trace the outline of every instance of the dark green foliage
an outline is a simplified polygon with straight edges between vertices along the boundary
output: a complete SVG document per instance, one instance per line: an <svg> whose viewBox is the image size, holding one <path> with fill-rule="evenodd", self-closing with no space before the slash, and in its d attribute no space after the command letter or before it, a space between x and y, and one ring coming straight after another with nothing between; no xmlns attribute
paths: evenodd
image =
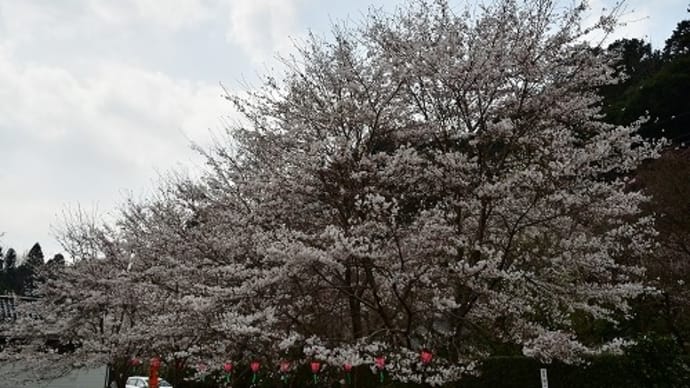
<svg viewBox="0 0 690 388"><path fill-rule="evenodd" d="M690 141L690 20L679 22L671 37L667 40L663 53L653 50L650 44L637 39L621 39L608 46L608 50L619 54L620 58L615 67L617 72L626 74L627 80L619 84L606 87L601 90L604 101L604 110L609 121L616 124L628 125L641 117L649 117L648 121L641 126L640 133L647 138L659 138L664 137L678 144Z"/></svg>
<svg viewBox="0 0 690 388"><path fill-rule="evenodd" d="M7 271L10 270L16 269L16 265L17 259L16 251L12 248L9 248L6 253L4 259L4 265L3 270Z"/></svg>
<svg viewBox="0 0 690 388"><path fill-rule="evenodd" d="M640 133L647 138L656 138L665 137L673 141L680 142L688 137L690 133L690 56L683 56L664 64L659 71L649 78L632 85L620 96L609 112L611 119L617 123L629 123L645 115L649 116L649 121L641 127Z"/></svg>
<svg viewBox="0 0 690 388"><path fill-rule="evenodd" d="M642 383L644 387L654 388L659 387L690 387L690 358L681 356L681 351L675 339L667 336L659 336L652 334L637 339L637 344L628 351L628 361L636 380Z"/></svg>
<svg viewBox="0 0 690 388"><path fill-rule="evenodd" d="M51 266L65 267L65 259L63 255L59 253L54 255L54 257L47 262L46 265Z"/></svg>
<svg viewBox="0 0 690 388"><path fill-rule="evenodd" d="M568 365L560 363L545 365L536 360L520 357L493 358L485 362L481 369L482 373L479 377L467 377L456 386L463 388L486 388L493 387L508 388L541 387L539 368L547 368L549 388L612 388L687 387L687 363L688 359L683 360L677 353L665 354L663 349L657 348L655 352L639 352L635 346L629 356L600 356L591 358L584 365Z"/></svg>
<svg viewBox="0 0 690 388"><path fill-rule="evenodd" d="M44 263L44 255L41 246L37 241L32 247L29 251L23 264L24 265L34 270L36 270L41 267Z"/></svg>
<svg viewBox="0 0 690 388"><path fill-rule="evenodd" d="M669 39L666 40L664 50L664 57L669 58L690 54L690 20L684 20L679 23Z"/></svg>
<svg viewBox="0 0 690 388"><path fill-rule="evenodd" d="M17 262L17 256L16 252L13 248L9 248L5 254L4 259L4 265L2 269L2 275L0 288L1 288L3 293L12 292L17 294L20 287L20 280L16 266Z"/></svg>
<svg viewBox="0 0 690 388"><path fill-rule="evenodd" d="M36 276L44 264L44 255L39 243L35 243L28 253L25 260L20 266L18 270L19 282L17 293L21 295L33 295L36 288L36 284L37 280Z"/></svg>
<svg viewBox="0 0 690 388"><path fill-rule="evenodd" d="M9 248L5 253L4 257L0 255L1 270L0 277L0 294L4 294L11 293L22 296L32 296L38 284L41 280L38 275L46 271L42 271L46 264L44 264L44 256L40 244L36 243L28 252L19 266L17 252L13 248ZM56 254L48 263L51 269L56 269L65 265L65 258L60 254ZM55 274L58 272L53 270L49 272Z"/></svg>
<svg viewBox="0 0 690 388"><path fill-rule="evenodd" d="M620 39L608 46L608 50L614 52L618 53L620 57L614 66L618 74L625 74L626 80L621 84L625 87L637 82L654 74L658 69L661 62L660 55L652 50L651 44L638 39Z"/></svg>

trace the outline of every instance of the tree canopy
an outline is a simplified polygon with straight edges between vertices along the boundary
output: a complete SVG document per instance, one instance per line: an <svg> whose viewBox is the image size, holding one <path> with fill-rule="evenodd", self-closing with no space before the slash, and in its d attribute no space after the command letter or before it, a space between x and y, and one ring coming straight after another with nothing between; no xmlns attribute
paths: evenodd
<svg viewBox="0 0 690 388"><path fill-rule="evenodd" d="M319 360L334 365L374 365L376 357L385 356L385 372L394 379L438 385L459 379L489 355L518 352L547 361L575 362L584 356L617 349L625 341L615 338L583 338L577 330L578 316L614 323L632 312L629 301L647 290L641 260L656 244L652 217L642 211L650 198L633 185L630 178L643 161L657 157L660 145L640 137L638 118L618 125L606 122L599 93L632 69L650 50L643 42L624 42L623 62L610 51L595 50L585 42L588 30L580 24L585 7L560 11L549 1L500 1L473 11L455 12L446 1L415 2L393 14L372 13L359 28L336 27L331 41L313 35L287 63L287 73L280 79L268 76L260 89L228 97L245 119L228 130L228 140L203 151L209 167L201 179L169 179L151 199L125 202L115 224L105 225L78 217L60 236L75 265L59 268L60 276L49 277L37 288L42 299L25 307L27 312L12 336L33 339L28 345L6 351L12 357L36 356L50 335L78 348L67 355L49 354L85 364L109 363L125 375L131 358L157 354L174 367L204 363L219 368L224 361L261 359L275 365L280 359ZM425 366L418 357L421 350L433 351L434 363ZM609 29L615 20L605 16L594 28Z"/></svg>

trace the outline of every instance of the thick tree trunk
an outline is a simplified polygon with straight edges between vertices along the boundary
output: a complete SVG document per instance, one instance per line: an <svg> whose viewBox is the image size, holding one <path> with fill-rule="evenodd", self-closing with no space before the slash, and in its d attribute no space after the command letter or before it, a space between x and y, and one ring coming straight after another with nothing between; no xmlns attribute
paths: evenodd
<svg viewBox="0 0 690 388"><path fill-rule="evenodd" d="M348 299L350 314L351 326L353 339L361 338L364 334L363 331L361 309L361 304L356 295L356 290L352 283L352 271L349 267L346 269L345 278L348 289Z"/></svg>

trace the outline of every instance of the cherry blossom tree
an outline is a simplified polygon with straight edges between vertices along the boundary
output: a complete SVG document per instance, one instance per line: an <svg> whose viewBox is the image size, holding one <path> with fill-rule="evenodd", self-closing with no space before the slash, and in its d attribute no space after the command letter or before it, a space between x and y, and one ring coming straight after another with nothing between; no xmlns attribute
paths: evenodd
<svg viewBox="0 0 690 388"><path fill-rule="evenodd" d="M109 366L114 384L122 388L127 377L136 371L137 364L133 360L145 361L158 355L167 366L172 380L179 385L186 376L188 368L205 364L221 365L230 358L267 357L266 350L283 338L263 329L272 323L272 306L268 305L262 310L254 306L252 290L260 286L245 286L255 279L254 270L240 261L250 243L231 238L233 229L240 231L239 217L228 227L210 213L212 202L205 203L197 185L183 180L172 180L164 184L153 198L143 201L126 201L112 225L100 224L80 211L71 217L60 232L60 241L74 262L66 267L45 267L50 273L41 273L43 281L37 291L38 299L21 306L20 319L2 331L11 341L3 351L2 360L37 371L29 378L46 379L66 373L76 367Z"/></svg>
<svg viewBox="0 0 690 388"><path fill-rule="evenodd" d="M596 88L616 81L607 57L584 42L589 30L581 27L582 6L560 12L549 1L503 1L458 14L445 2L417 3L393 16L374 13L360 29L337 28L332 42L313 37L301 50L281 82L269 76L262 88L246 97L228 96L245 116L247 124L232 129L232 143L211 153L209 187L223 188L233 204L252 215L255 262L265 270L257 281L263 284L264 303L274 303L281 327L289 330L292 342L319 358L373 364L374 355L388 354L387 371L402 380L421 381L422 369L416 355L421 348L436 349L439 355L424 379L436 383L456 379L477 361L491 353L491 344L502 343L520 347L528 356L573 361L584 355L612 348L610 344L588 344L578 340L571 319L575 312L610 321L630 310L627 300L643 292L642 268L623 264L620 259L648 251L652 247L653 221L639 212L646 196L628 189L628 175L644 159L656 156L657 149L634 134L638 124L625 127L603 123ZM595 28L608 29L615 20L605 16Z"/></svg>
<svg viewBox="0 0 690 388"><path fill-rule="evenodd" d="M13 369L4 371L15 377L45 379L59 376L77 368L92 368L107 365L115 371L122 387L131 367L130 358L147 346L133 335L138 320L145 315L146 293L140 285L134 285L127 273L127 253L115 238L114 231L98 227L86 217L79 217L79 223L69 225L65 232L65 246L75 263L67 266L45 266L39 273L42 282L36 289L37 299L18 305L18 319L4 328L3 334L9 340L2 354L4 362L20 368L27 368L32 374L19 374Z"/></svg>
<svg viewBox="0 0 690 388"><path fill-rule="evenodd" d="M229 140L204 151L209 169L199 181L171 180L150 201L128 202L100 245L74 239L75 251L90 259L72 269L94 282L90 265L112 262L111 270L98 272L100 281L61 293L97 293L115 308L95 312L120 317L133 300L145 314L107 321L130 324L126 331L92 347L127 355L144 351L123 346L137 341L171 362L203 362L220 369L223 361L259 358L273 363L285 356L305 363L313 358L334 365L379 365L386 378L438 385L459 379L500 344L544 360L576 361L584 355L614 349L618 343L588 343L577 338L572 317L577 314L614 322L629 311L628 300L644 291L643 268L626 263L653 248L653 221L639 210L648 198L630 188L627 176L645 159L655 157L658 149L635 134L638 125L616 126L603 123L597 89L616 81L609 56L589 46L581 20L585 6L562 10L546 0L504 1L459 12L442 0L416 2L394 14L372 13L359 28L335 27L333 41L313 36L288 61L284 78L266 77L263 86L242 96L227 95L245 118L229 131ZM616 20L605 16L592 28L608 30ZM76 313L67 309L56 323L64 327ZM422 362L418 354L425 349L434 353L433 362ZM102 338L82 331L75 338Z"/></svg>
<svg viewBox="0 0 690 388"><path fill-rule="evenodd" d="M253 285L258 269L252 268L251 242L247 236L248 227L240 214L214 200L195 183L185 180L170 179L161 189L156 197L142 203L129 202L123 209L121 219L117 222L118 229L132 253L131 277L139 284L149 284L157 289L161 303L155 310L156 319L147 322L148 344L178 368L191 367L199 364L221 366L229 359L264 356L266 345L281 339L273 334L268 326L272 323L273 306L268 304L263 307L256 303L254 290L260 289L260 285Z"/></svg>

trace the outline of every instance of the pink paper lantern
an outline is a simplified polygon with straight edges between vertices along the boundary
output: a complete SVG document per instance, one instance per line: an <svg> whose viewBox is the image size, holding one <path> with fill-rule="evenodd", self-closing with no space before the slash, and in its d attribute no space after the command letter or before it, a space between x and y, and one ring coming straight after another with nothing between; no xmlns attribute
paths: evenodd
<svg viewBox="0 0 690 388"><path fill-rule="evenodd" d="M319 361L312 361L310 364L311 370L313 374L319 373L320 369L321 369L321 365Z"/></svg>
<svg viewBox="0 0 690 388"><path fill-rule="evenodd" d="M426 366L430 364L432 360L433 356L432 352L428 350L424 349L426 350L422 350L420 354L420 359L423 365Z"/></svg>
<svg viewBox="0 0 690 388"><path fill-rule="evenodd" d="M385 357L383 356L377 356L375 359L375 365L377 369L381 370L385 369Z"/></svg>

